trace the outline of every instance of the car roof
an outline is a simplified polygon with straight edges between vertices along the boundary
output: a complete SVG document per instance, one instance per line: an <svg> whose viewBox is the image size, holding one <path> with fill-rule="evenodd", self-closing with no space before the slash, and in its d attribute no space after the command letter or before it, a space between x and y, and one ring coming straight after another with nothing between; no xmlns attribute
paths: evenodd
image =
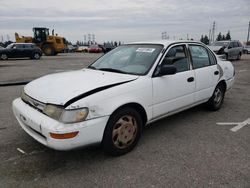
<svg viewBox="0 0 250 188"><path fill-rule="evenodd" d="M165 47L173 44L180 43L198 43L204 45L204 44L199 41L187 40L154 40L152 41L142 41L138 42L126 43L129 44L157 44L164 45Z"/></svg>

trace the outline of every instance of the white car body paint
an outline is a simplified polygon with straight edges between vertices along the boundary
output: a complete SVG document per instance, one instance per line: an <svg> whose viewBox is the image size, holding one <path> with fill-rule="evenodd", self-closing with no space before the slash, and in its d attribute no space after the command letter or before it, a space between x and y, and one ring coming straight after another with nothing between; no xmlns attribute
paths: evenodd
<svg viewBox="0 0 250 188"><path fill-rule="evenodd" d="M157 66L162 60L162 56L168 52L172 45L181 44L187 45L194 42L186 41L155 41L151 42L139 42L133 44L160 44L164 45L164 54L160 53L153 65L147 74L142 76L117 73L90 69L54 74L45 76L33 81L24 87L24 92L32 98L45 104L65 105L72 99L85 93L91 92L87 95L74 101L63 107L70 109L89 107L89 113L85 121L71 124L65 124L53 119L27 104L20 98L13 100L13 111L20 125L28 134L41 143L49 147L59 150L67 150L92 144L101 142L106 125L111 114L121 106L131 103L139 104L145 111L147 116L147 124L161 118L178 112L207 101L211 97L216 86L221 81L225 81L228 89L232 87L234 80L234 69L231 62L223 61L216 57L217 64L197 69L192 69L188 71L180 72L173 75L169 75L157 77L152 76ZM60 140L54 139L50 137L50 133L67 133L79 130L79 134L75 138ZM115 84L116 86L96 91L95 89ZM186 82L189 77L194 77L194 82ZM208 49L206 46L199 42L195 42L196 45L200 45ZM219 70L220 74L215 76L214 72Z"/></svg>

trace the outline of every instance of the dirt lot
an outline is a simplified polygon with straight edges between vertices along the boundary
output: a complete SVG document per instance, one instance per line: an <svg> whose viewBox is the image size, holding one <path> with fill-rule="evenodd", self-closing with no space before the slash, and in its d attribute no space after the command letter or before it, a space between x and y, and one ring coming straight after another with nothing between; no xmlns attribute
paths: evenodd
<svg viewBox="0 0 250 188"><path fill-rule="evenodd" d="M138 145L132 152L120 157L111 157L107 155L98 147L92 147L84 149L65 152L60 152L44 147L25 133L18 124L13 115L11 107L12 100L19 96L23 86L0 87L0 187L129 187L250 187L250 124L235 132L229 130L236 125L218 125L217 122L242 122L250 117L250 55L244 55L240 61L233 61L236 71L236 81L234 86L226 95L223 107L218 112L211 112L200 106L188 110L157 122L146 128ZM68 70L74 70L82 68L98 58L101 54L62 54L55 57L44 57L40 60L18 60L0 61L0 84L15 82L29 81L46 74Z"/></svg>

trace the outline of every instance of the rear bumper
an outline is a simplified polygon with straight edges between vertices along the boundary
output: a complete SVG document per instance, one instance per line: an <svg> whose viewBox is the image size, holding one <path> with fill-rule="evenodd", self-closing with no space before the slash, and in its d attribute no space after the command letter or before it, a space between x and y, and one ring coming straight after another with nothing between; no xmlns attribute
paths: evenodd
<svg viewBox="0 0 250 188"><path fill-rule="evenodd" d="M227 80L226 79L227 90L231 89L233 85L235 80L235 76L233 76L233 77Z"/></svg>
<svg viewBox="0 0 250 188"><path fill-rule="evenodd" d="M64 124L53 119L47 116L26 104L20 98L13 100L13 110L14 114L20 125L25 131L27 133L36 140L42 144L51 148L58 150L68 150L76 148L85 146L91 144L98 143L102 141L104 130L108 120L109 116L102 117L82 122L78 123L70 124ZM76 137L68 139L55 139L50 136L50 133L63 134L77 131L79 132Z"/></svg>

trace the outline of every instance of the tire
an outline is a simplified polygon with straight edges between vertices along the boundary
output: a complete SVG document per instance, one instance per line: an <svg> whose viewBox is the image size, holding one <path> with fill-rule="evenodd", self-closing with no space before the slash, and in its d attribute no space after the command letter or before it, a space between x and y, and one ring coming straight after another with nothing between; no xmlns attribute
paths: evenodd
<svg viewBox="0 0 250 188"><path fill-rule="evenodd" d="M1 54L0 59L5 60L9 59L8 58L7 54L3 54L5 53Z"/></svg>
<svg viewBox="0 0 250 188"><path fill-rule="evenodd" d="M55 50L53 46L49 44L45 44L42 48L43 49L43 53L48 56L52 56L55 55Z"/></svg>
<svg viewBox="0 0 250 188"><path fill-rule="evenodd" d="M41 56L39 53L34 53L33 58L34 59L39 60Z"/></svg>
<svg viewBox="0 0 250 188"><path fill-rule="evenodd" d="M241 54L240 52L237 56L237 60L240 60L241 58Z"/></svg>
<svg viewBox="0 0 250 188"><path fill-rule="evenodd" d="M228 54L225 54L226 61L227 60L229 60Z"/></svg>
<svg viewBox="0 0 250 188"><path fill-rule="evenodd" d="M210 110L215 111L219 110L221 107L223 103L224 99L225 92L225 88L222 84L218 84L216 87L212 96L207 103L207 106Z"/></svg>
<svg viewBox="0 0 250 188"><path fill-rule="evenodd" d="M102 142L102 146L105 152L112 155L117 156L125 154L129 152L135 147L139 140L142 133L142 119L138 112L132 108L127 107L119 110L113 113L110 118L106 126Z"/></svg>

